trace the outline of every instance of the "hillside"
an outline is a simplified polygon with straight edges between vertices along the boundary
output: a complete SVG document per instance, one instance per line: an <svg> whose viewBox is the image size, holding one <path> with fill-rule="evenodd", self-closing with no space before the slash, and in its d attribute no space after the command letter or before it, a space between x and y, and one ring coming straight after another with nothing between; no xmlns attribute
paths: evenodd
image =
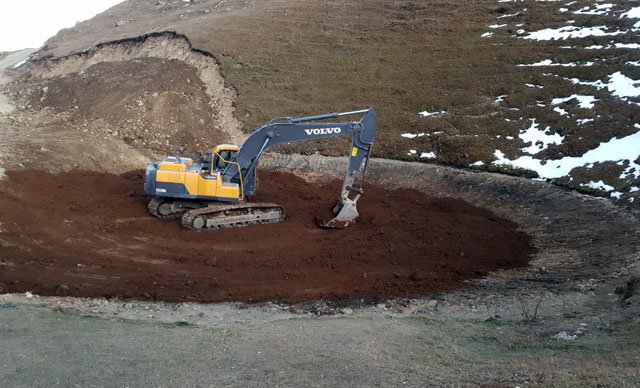
<svg viewBox="0 0 640 388"><path fill-rule="evenodd" d="M582 3L481 1L470 3L448 1L408 2L372 1L368 2L328 1L200 1L128 1L55 36L32 58L36 65L56 66L42 61L80 53L89 57L99 51L99 44L169 31L179 35L163 35L167 40L185 38L196 52L206 53L218 63L226 86L236 92L232 102L235 116L246 133L273 117L312 114L372 106L380 112L380 137L375 156L440 163L548 178L560 184L631 203L637 198L640 181L638 130L640 111L637 86L639 51L637 46L639 14L633 3L618 4ZM199 152L207 145L218 142L207 116L193 122L188 101L171 101L180 133L206 131L199 141L181 146ZM286 151L335 155L345 154L337 141L286 147ZM148 85L136 83L141 73L164 76L162 67L144 65L131 71L129 95L145 95ZM112 100L109 90L99 89L104 93L86 97L79 93L77 98L98 103ZM32 108L67 112L68 108L45 100ZM101 67L121 66L111 61L122 60L101 52ZM109 119L101 116L121 115L121 109L95 113L94 119ZM142 123L160 120L155 112L142 114ZM37 81L39 89L48 82L59 83L55 76ZM186 79L175 78L171 87L181 90Z"/></svg>

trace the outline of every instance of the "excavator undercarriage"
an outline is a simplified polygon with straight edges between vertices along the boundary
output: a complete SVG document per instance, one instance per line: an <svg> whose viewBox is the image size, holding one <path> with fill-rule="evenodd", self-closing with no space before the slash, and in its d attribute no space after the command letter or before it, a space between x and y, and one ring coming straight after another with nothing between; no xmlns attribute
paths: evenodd
<svg viewBox="0 0 640 388"><path fill-rule="evenodd" d="M181 223L185 229L214 229L243 227L256 224L278 223L283 221L286 215L282 206L270 203L251 203L247 202L236 204L226 204L222 203L184 200L175 200L163 198L153 198L148 205L149 212L156 217L162 219L181 219Z"/></svg>

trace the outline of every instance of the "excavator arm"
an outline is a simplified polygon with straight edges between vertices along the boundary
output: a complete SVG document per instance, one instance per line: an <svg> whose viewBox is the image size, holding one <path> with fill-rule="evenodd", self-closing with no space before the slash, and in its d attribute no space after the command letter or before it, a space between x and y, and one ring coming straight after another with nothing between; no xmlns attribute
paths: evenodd
<svg viewBox="0 0 640 388"><path fill-rule="evenodd" d="M252 196L255 192L256 184L256 169L260 158L264 151L279 144L288 143L343 136L352 136L352 143L345 178L343 182L340 200L334 209L335 218L328 222L323 226L332 227L344 227L357 218L356 203L362 193L369 160L377 129L376 112L372 109L345 112L339 112L299 118L281 118L275 119L257 130L247 138L236 155L234 163L230 163L222 173L222 179L226 182L238 181L241 175L242 188L244 195ZM324 122L327 120L350 115L362 115L359 121L349 122ZM362 176L362 182L357 189L352 186L360 172Z"/></svg>

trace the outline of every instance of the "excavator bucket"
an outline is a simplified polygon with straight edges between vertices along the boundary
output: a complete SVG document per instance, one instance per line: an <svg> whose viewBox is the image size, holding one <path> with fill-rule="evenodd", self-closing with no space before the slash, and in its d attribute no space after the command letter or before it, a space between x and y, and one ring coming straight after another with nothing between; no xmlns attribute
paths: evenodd
<svg viewBox="0 0 640 388"><path fill-rule="evenodd" d="M345 198L336 205L333 210L335 217L326 222L320 223L320 226L324 228L335 229L341 229L345 228L350 224L355 222L359 215L356 207L356 203L360 196L360 193L353 199Z"/></svg>

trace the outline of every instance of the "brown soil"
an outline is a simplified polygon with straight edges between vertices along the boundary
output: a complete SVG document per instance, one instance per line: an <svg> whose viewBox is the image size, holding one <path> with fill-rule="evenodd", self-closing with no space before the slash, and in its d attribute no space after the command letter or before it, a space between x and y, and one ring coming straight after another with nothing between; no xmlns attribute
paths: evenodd
<svg viewBox="0 0 640 388"><path fill-rule="evenodd" d="M529 236L516 230L516 225L458 199L434 198L414 190L388 190L378 187L369 187L359 206L361 217L357 224L340 231L320 229L315 224L314 217L333 204L341 183L311 184L291 174L268 172L261 173L259 201L272 201L286 206L287 220L281 224L215 231L185 231L175 222L155 219L147 213L142 187L142 171L119 175L82 171L73 171L55 175L40 171L7 172L9 180L3 182L0 201L0 285L4 292L33 292L37 294L152 299L171 301L251 301L280 300L293 302L319 298L339 299L403 297L464 287L464 280L479 277L495 269L525 266L533 252Z"/></svg>
<svg viewBox="0 0 640 388"><path fill-rule="evenodd" d="M85 134L120 138L128 144L143 150L159 150L165 153L203 152L214 141L218 143L228 140L215 119L218 113L206 92L206 88L193 66L176 59L135 58L125 61L100 62L80 71L48 78L31 77L28 82L31 87L18 87L13 98L23 105L38 112L67 117L66 127Z"/></svg>

